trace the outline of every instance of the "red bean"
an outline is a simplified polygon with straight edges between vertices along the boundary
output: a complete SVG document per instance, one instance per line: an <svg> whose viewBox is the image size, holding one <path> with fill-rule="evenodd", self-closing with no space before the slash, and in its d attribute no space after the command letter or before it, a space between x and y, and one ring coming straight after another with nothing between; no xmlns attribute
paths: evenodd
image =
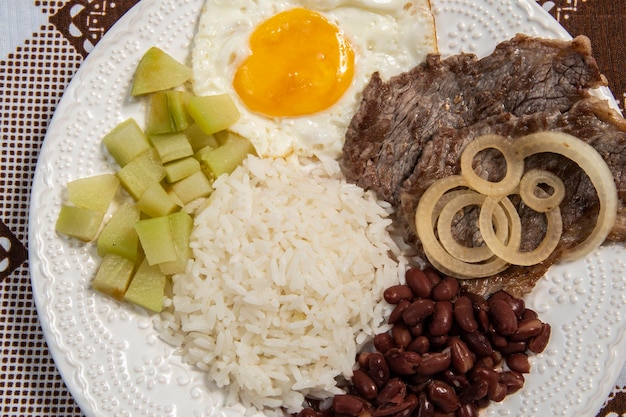
<svg viewBox="0 0 626 417"><path fill-rule="evenodd" d="M441 350L447 346L449 342L450 336L446 334L438 336L436 336L430 335L429 339L431 347L431 349L437 350Z"/></svg>
<svg viewBox="0 0 626 417"><path fill-rule="evenodd" d="M388 381L390 377L390 372L389 367L385 358L381 353L372 353L369 357L368 370L368 374L379 387L384 385Z"/></svg>
<svg viewBox="0 0 626 417"><path fill-rule="evenodd" d="M402 402L388 406L380 407L373 412L373 417L383 417L387 416L404 417L410 416L417 406L418 405L418 401L417 397L413 394L408 394Z"/></svg>
<svg viewBox="0 0 626 417"><path fill-rule="evenodd" d="M353 371L352 381L353 385L358 393L364 398L368 400L374 399L378 394L378 389L372 378L363 371L359 369Z"/></svg>
<svg viewBox="0 0 626 417"><path fill-rule="evenodd" d="M493 354L489 356L484 356L476 359L475 364L475 366L481 366L490 368L494 368L495 366L495 362L493 358ZM498 351L493 351L496 352Z"/></svg>
<svg viewBox="0 0 626 417"><path fill-rule="evenodd" d="M499 382L489 387L488 392L488 398L492 401L497 402L501 402L506 397L507 393L507 386L503 383Z"/></svg>
<svg viewBox="0 0 626 417"><path fill-rule="evenodd" d="M509 355L506 359L507 366L512 370L517 372L524 373L530 373L530 365L528 357L525 353L516 353Z"/></svg>
<svg viewBox="0 0 626 417"><path fill-rule="evenodd" d="M409 300L401 300L391 312L387 321L390 324L394 324L401 321L402 319L402 315L404 311L411 303Z"/></svg>
<svg viewBox="0 0 626 417"><path fill-rule="evenodd" d="M449 351L445 351L443 352L437 352L429 353L422 355L421 359L421 363L417 370L417 374L429 376L436 374L445 370L450 367L451 361L451 355Z"/></svg>
<svg viewBox="0 0 626 417"><path fill-rule="evenodd" d="M467 345L458 337L452 337L450 341L451 362L454 369L463 374L469 371L473 367L474 363L474 356Z"/></svg>
<svg viewBox="0 0 626 417"><path fill-rule="evenodd" d="M450 413L456 411L460 406L460 402L456 393L452 387L442 381L433 380L428 386L428 397L439 409L445 413Z"/></svg>
<svg viewBox="0 0 626 417"><path fill-rule="evenodd" d="M544 351L547 346L550 337L551 331L551 327L548 323L543 323L541 332L537 335L529 340L528 345L529 350L535 353L540 353Z"/></svg>
<svg viewBox="0 0 626 417"><path fill-rule="evenodd" d="M522 319L535 319L539 318L538 314L533 310L528 308L526 308L522 316Z"/></svg>
<svg viewBox="0 0 626 417"><path fill-rule="evenodd" d="M312 408L303 408L297 415L297 417L321 417L319 412L315 410Z"/></svg>
<svg viewBox="0 0 626 417"><path fill-rule="evenodd" d="M416 373L422 361L421 357L418 353L410 351L404 351L397 349L390 349L385 355L390 370L400 375L411 375Z"/></svg>
<svg viewBox="0 0 626 417"><path fill-rule="evenodd" d="M503 357L500 351L494 350L494 351L490 357L492 360L492 366L496 366L500 364L502 362L503 358Z"/></svg>
<svg viewBox="0 0 626 417"><path fill-rule="evenodd" d="M500 290L491 296L488 301L490 303L495 300L499 300L504 301L509 305L514 312L517 318L521 318L525 310L525 302L521 299L514 297L508 293L502 290Z"/></svg>
<svg viewBox="0 0 626 417"><path fill-rule="evenodd" d="M515 371L505 371L498 374L499 381L507 386L507 393L511 394L516 392L523 387L525 380L523 374Z"/></svg>
<svg viewBox="0 0 626 417"><path fill-rule="evenodd" d="M479 330L486 332L490 330L490 322L488 314L486 310L480 310L476 313L477 321L479 326Z"/></svg>
<svg viewBox="0 0 626 417"><path fill-rule="evenodd" d="M385 301L391 304L397 304L404 300L409 300L412 298L413 294L411 290L408 286L404 285L396 285L386 289L383 294Z"/></svg>
<svg viewBox="0 0 626 417"><path fill-rule="evenodd" d="M430 400L427 396L425 392L421 392L418 397L418 407L414 417L433 417L435 412L434 404Z"/></svg>
<svg viewBox="0 0 626 417"><path fill-rule="evenodd" d="M423 270L424 274L429 278L433 286L433 287L438 284L441 280L441 276L439 272L429 267Z"/></svg>
<svg viewBox="0 0 626 417"><path fill-rule="evenodd" d="M467 377L464 373L459 373L455 372L450 368L448 368L439 375L442 380L447 383L451 386L454 387L457 392L461 389L465 387L469 384Z"/></svg>
<svg viewBox="0 0 626 417"><path fill-rule="evenodd" d="M461 405L459 409L456 412L456 417L477 417L479 416L478 409L473 403L468 402Z"/></svg>
<svg viewBox="0 0 626 417"><path fill-rule="evenodd" d="M493 386L499 382L499 376L497 372L492 368L485 367L481 366L475 366L471 371L469 377L472 384L476 384L484 380L487 384L489 389L493 389Z"/></svg>
<svg viewBox="0 0 626 417"><path fill-rule="evenodd" d="M423 322L419 322L409 327L412 336L416 338L424 334L424 324Z"/></svg>
<svg viewBox="0 0 626 417"><path fill-rule="evenodd" d="M512 354L524 352L527 348L527 343L523 341L519 342L510 342L505 346L499 349L499 350L503 355L507 356Z"/></svg>
<svg viewBox="0 0 626 417"><path fill-rule="evenodd" d="M366 371L369 369L369 356L373 353L366 351L365 351L358 354L357 359L357 363L359 367L359 369Z"/></svg>
<svg viewBox="0 0 626 417"><path fill-rule="evenodd" d="M490 356L493 352L493 348L486 336L479 332L475 332L471 333L464 333L462 337L470 349L479 357Z"/></svg>
<svg viewBox="0 0 626 417"><path fill-rule="evenodd" d="M428 317L434 312L434 308L435 302L429 299L417 299L410 304L403 312L402 316L405 323L410 326L414 325Z"/></svg>
<svg viewBox="0 0 626 417"><path fill-rule="evenodd" d="M412 268L406 271L405 278L407 284L412 290L416 297L423 298L428 298L431 296L431 292L434 285L430 278L422 271L416 268Z"/></svg>
<svg viewBox="0 0 626 417"><path fill-rule="evenodd" d="M364 409L364 403L362 399L356 396L352 395L336 395L333 399L332 408L336 413L343 414L349 416L358 416Z"/></svg>
<svg viewBox="0 0 626 417"><path fill-rule="evenodd" d="M412 342L413 338L407 326L401 323L397 323L392 327L391 334L396 347L405 348Z"/></svg>
<svg viewBox="0 0 626 417"><path fill-rule="evenodd" d="M376 399L376 403L379 405L384 405L391 402L396 403L400 401L405 397L407 389L406 384L402 382L400 378L391 378L387 383L380 391Z"/></svg>
<svg viewBox="0 0 626 417"><path fill-rule="evenodd" d="M487 300L483 297L477 294L469 292L462 294L466 296L472 301L472 306L475 312L484 311L488 311L489 308Z"/></svg>
<svg viewBox="0 0 626 417"><path fill-rule="evenodd" d="M407 350L410 350L416 352L420 354L423 354L429 351L430 346L430 342L428 338L425 336L418 336L411 342L407 348Z"/></svg>
<svg viewBox="0 0 626 417"><path fill-rule="evenodd" d="M505 300L497 299L490 302L489 317L491 318L491 322L495 330L501 335L506 336L513 334L517 329L518 324L517 317L510 305Z"/></svg>
<svg viewBox="0 0 626 417"><path fill-rule="evenodd" d="M469 333L476 331L478 329L478 325L475 319L471 300L466 296L459 296L454 303L454 317L459 326L465 331Z"/></svg>
<svg viewBox="0 0 626 417"><path fill-rule="evenodd" d="M375 336L373 342L374 346L376 350L384 354L386 352L390 349L396 346L392 337L389 333L380 333Z"/></svg>
<svg viewBox="0 0 626 417"><path fill-rule="evenodd" d="M506 347L509 343L509 339L493 331L489 333L489 339L491 343L494 348L499 349Z"/></svg>
<svg viewBox="0 0 626 417"><path fill-rule="evenodd" d="M462 389L460 396L461 401L466 402L470 402L474 403L479 400L487 396L489 384L487 380L476 380Z"/></svg>
<svg viewBox="0 0 626 417"><path fill-rule="evenodd" d="M459 282L455 278L449 277L444 277L432 290L432 299L436 301L451 300L457 293L459 289Z"/></svg>
<svg viewBox="0 0 626 417"><path fill-rule="evenodd" d="M450 301L445 300L443 301L437 301L435 304L431 323L429 329L431 335L436 336L440 336L447 335L451 329L453 321L453 307Z"/></svg>

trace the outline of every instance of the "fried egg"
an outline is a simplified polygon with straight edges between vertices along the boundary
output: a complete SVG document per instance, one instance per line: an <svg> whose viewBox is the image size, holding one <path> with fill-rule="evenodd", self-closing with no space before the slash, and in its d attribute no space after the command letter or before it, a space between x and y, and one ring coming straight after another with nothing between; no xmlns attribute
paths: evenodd
<svg viewBox="0 0 626 417"><path fill-rule="evenodd" d="M295 152L301 156L340 157L345 132L361 100L361 93L373 73L378 71L384 80L409 69L423 61L427 54L437 52L435 25L428 0L283 0L207 0L202 11L192 53L193 87L196 95L228 93L232 96L241 113L240 120L229 129L250 139L261 157L283 157Z"/></svg>

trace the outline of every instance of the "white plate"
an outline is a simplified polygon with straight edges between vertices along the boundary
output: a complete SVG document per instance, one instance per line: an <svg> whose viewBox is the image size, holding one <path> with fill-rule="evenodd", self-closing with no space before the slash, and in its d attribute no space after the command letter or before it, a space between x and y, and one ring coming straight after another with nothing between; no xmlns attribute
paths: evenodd
<svg viewBox="0 0 626 417"><path fill-rule="evenodd" d="M142 103L128 98L129 87L135 65L147 47L158 45L180 60L187 60L202 0L153 0L139 2L105 36L83 64L64 94L51 123L40 156L32 190L29 243L32 284L39 315L50 350L67 385L84 413L89 417L242 415L243 408L225 409L221 406L222 392L208 387L203 374L180 362L171 348L159 340L152 326L153 318L138 308L118 303L94 293L89 287L97 262L94 247L56 236L54 225L62 200L64 186L69 180L114 170L111 161L105 157L101 143L102 136L121 120L133 116L143 121ZM546 352L532 359L533 368L523 391L489 407L484 414L492 416L595 416L609 393L626 357L626 295L625 250L622 246L606 247L577 263L552 268L526 301L553 327L553 335ZM498 43L520 32L538 36L569 38L568 33L532 0L433 0L441 52L447 54L462 51L485 55Z"/></svg>

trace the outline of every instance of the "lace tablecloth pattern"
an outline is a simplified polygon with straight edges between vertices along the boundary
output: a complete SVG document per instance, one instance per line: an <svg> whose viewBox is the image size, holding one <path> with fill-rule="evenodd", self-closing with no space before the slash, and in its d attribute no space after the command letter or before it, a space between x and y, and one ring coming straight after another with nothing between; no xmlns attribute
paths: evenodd
<svg viewBox="0 0 626 417"><path fill-rule="evenodd" d="M27 247L29 202L32 181L40 148L54 110L66 87L84 59L107 31L138 0L0 0L0 130L1 134L0 181L0 416L48 416L78 417L83 415L65 386L48 351L38 318L30 284ZM590 38L598 62L621 109L626 108L626 0L537 0L539 4L573 35L584 34ZM626 370L625 366L598 417L626 416Z"/></svg>

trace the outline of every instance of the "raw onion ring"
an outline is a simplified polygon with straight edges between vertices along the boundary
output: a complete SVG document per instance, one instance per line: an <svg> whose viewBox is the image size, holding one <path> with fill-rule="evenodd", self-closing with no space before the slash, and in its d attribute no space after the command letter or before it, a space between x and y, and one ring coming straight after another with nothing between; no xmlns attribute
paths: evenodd
<svg viewBox="0 0 626 417"><path fill-rule="evenodd" d="M441 244L449 254L465 262L478 262L485 261L494 256L494 254L488 246L484 246L470 247L460 244L452 235L451 229L453 220L458 211L469 206L481 206L487 197L472 190L465 190L465 192L449 192L440 199L455 193L441 209L438 214L437 229L437 233ZM494 212L493 223L496 230L495 234L497 239L501 242L507 242L509 235L509 222L506 214L499 204ZM437 211L434 211L433 217L437 216Z"/></svg>
<svg viewBox="0 0 626 417"><path fill-rule="evenodd" d="M524 170L523 158L520 158L516 149L514 143L499 135L484 135L474 140L467 145L461 156L460 165L463 178L467 181L471 188L486 196L503 196L511 194L518 185ZM479 152L492 148L500 151L506 162L506 175L499 181L495 182L486 180L477 175L473 167L473 159Z"/></svg>
<svg viewBox="0 0 626 417"><path fill-rule="evenodd" d="M571 135L561 132L541 132L522 137L516 140L516 146L522 158L538 153L548 152L561 154L578 164L581 169L586 173L596 190L600 205L598 216L595 227L587 238L578 245L565 251L562 258L566 260L572 260L579 259L597 248L606 238L614 225L617 213L618 204L617 191L612 173L604 160L592 146Z"/></svg>
<svg viewBox="0 0 626 417"><path fill-rule="evenodd" d="M547 220L547 228L544 239L533 251L522 252L517 248L513 249L510 247L502 244L497 238L493 230L491 220L494 211L501 199L494 197L489 197L485 200L480 214L479 225L482 236L485 243L495 255L511 264L525 266L534 265L541 262L550 256L559 243L562 232L562 221L559 207L545 213ZM520 222L519 214L515 210L516 222ZM543 193L547 194L546 192L540 189ZM502 198L508 200L508 197Z"/></svg>
<svg viewBox="0 0 626 417"><path fill-rule="evenodd" d="M565 196L565 186L562 180L556 175L549 171L538 169L532 169L523 175L520 181L519 188L519 193L524 203L533 210L543 213L547 212L559 207L560 204ZM554 191L551 195L543 191L542 196L538 196L535 191L538 190L544 191L537 186L540 184L545 184L551 187Z"/></svg>
<svg viewBox="0 0 626 417"><path fill-rule="evenodd" d="M425 253L432 265L444 273L461 278L475 278L493 275L505 269L510 264L529 266L544 261L558 246L562 233L562 220L559 207L566 193L564 182L556 175L546 170L534 169L524 174L524 159L533 154L546 152L560 154L575 162L587 174L596 190L600 205L597 223L588 237L581 243L563 254L563 259L570 260L584 256L599 246L607 237L614 224L618 205L617 192L612 174L603 158L588 144L570 135L560 132L540 132L511 141L499 135L485 135L469 143L461 156L461 174L441 179L428 188L420 200L415 215L417 233L422 242ZM547 220L547 230L541 243L533 251L521 252L521 218L508 197L511 194L520 194L522 200L529 208L545 215ZM468 247L462 245L452 236L451 227L454 217L459 210L470 205L480 205L479 228L486 246ZM507 165L507 172L502 180L493 182L479 177L473 169L473 159L480 151L491 148L500 150ZM545 184L554 190L550 193L541 188L539 184ZM503 219L502 212L508 220Z"/></svg>
<svg viewBox="0 0 626 417"><path fill-rule="evenodd" d="M439 180L430 186L422 196L415 215L416 230L423 246L425 254L433 265L443 273L460 278L475 278L493 275L504 270L508 267L508 262L498 258L493 258L484 263L470 263L459 260L451 255L442 247L435 234L432 222L433 211L439 199L448 191L458 187L468 187L467 182L459 175L454 175Z"/></svg>

